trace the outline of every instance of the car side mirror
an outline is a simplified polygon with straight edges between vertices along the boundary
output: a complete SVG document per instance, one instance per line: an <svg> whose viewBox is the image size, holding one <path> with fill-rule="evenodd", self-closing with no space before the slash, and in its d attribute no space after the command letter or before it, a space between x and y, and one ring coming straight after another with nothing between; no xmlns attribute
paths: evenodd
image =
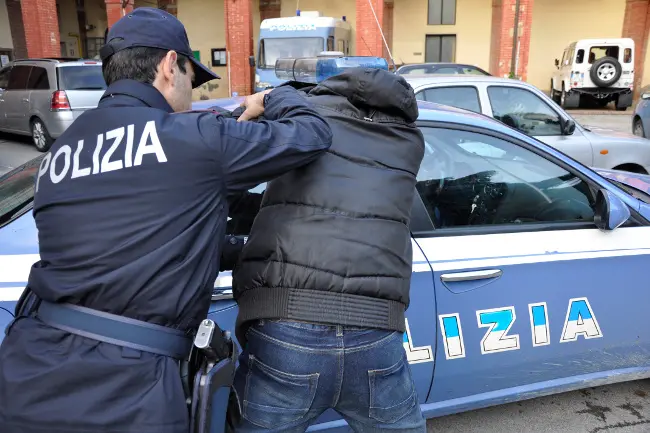
<svg viewBox="0 0 650 433"><path fill-rule="evenodd" d="M556 58L554 62L556 67L559 67L559 59Z"/></svg>
<svg viewBox="0 0 650 433"><path fill-rule="evenodd" d="M598 191L595 206L594 222L598 229L605 231L611 231L619 227L627 221L630 217L631 213L627 205L617 196L611 192L603 188Z"/></svg>
<svg viewBox="0 0 650 433"><path fill-rule="evenodd" d="M575 132L576 126L575 122L571 119L563 119L565 120L561 120L561 131L562 135L571 135Z"/></svg>
<svg viewBox="0 0 650 433"><path fill-rule="evenodd" d="M256 65L255 57L253 56L249 56L249 63L250 67L255 67Z"/></svg>

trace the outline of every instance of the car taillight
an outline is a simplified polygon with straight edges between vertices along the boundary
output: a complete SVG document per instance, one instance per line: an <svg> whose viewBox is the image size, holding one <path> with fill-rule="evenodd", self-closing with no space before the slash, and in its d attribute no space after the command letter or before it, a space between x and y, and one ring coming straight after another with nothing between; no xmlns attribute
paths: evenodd
<svg viewBox="0 0 650 433"><path fill-rule="evenodd" d="M51 105L51 111L70 110L70 107L69 101L66 92L60 90L56 91L52 94Z"/></svg>

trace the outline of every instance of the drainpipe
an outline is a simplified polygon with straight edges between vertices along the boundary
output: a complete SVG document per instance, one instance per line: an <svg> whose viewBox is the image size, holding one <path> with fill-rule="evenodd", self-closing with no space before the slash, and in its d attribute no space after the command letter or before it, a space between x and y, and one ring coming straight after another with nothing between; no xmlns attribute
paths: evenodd
<svg viewBox="0 0 650 433"><path fill-rule="evenodd" d="M513 40L511 61L510 72L511 76L516 78L517 68L517 61L516 63L518 52L518 32L520 9L520 0L516 0L515 11L515 16L513 32Z"/></svg>

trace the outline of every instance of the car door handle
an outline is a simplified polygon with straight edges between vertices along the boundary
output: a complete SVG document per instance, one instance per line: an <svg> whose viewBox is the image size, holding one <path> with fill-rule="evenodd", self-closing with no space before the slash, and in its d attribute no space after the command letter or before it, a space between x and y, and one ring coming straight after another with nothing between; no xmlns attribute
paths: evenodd
<svg viewBox="0 0 650 433"><path fill-rule="evenodd" d="M484 279L496 278L502 275L502 271L498 269L494 269L490 270L484 270L465 272L445 274L442 274L440 278L444 282L453 282L468 281Z"/></svg>
<svg viewBox="0 0 650 433"><path fill-rule="evenodd" d="M29 101L29 99L27 98L22 98L22 102L28 103Z"/></svg>

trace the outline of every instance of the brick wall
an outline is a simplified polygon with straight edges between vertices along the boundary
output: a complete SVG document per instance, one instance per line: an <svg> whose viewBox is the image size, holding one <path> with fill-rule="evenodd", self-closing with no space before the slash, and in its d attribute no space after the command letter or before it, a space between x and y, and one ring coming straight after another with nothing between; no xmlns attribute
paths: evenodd
<svg viewBox="0 0 650 433"><path fill-rule="evenodd" d="M622 37L628 37L633 39L635 43L635 53L634 72L635 76L634 89L634 98L638 97L643 76L645 59L647 48L648 35L650 23L650 0L627 0L622 31Z"/></svg>
<svg viewBox="0 0 650 433"><path fill-rule="evenodd" d="M392 52L393 26L393 16L394 4L391 0L391 2L384 2L383 23L382 27L387 44ZM382 42L383 56L390 61L388 51Z"/></svg>
<svg viewBox="0 0 650 433"><path fill-rule="evenodd" d="M251 94L252 90L253 73L249 61L249 56L253 56L252 0L224 0L225 9L226 45L229 56L229 68L231 92L236 92L239 96Z"/></svg>
<svg viewBox="0 0 650 433"><path fill-rule="evenodd" d="M259 6L260 18L260 22L266 19L273 18L277 18L281 17L281 0L260 0Z"/></svg>
<svg viewBox="0 0 650 433"><path fill-rule="evenodd" d="M61 56L60 43L60 36L56 4L56 0L21 0L21 6L22 18L27 56L31 58L40 57L57 57Z"/></svg>
<svg viewBox="0 0 650 433"><path fill-rule="evenodd" d="M490 60L490 73L499 77L508 76L511 70L511 64L514 39L514 29L516 5L516 0L493 0ZM532 23L534 0L520 0L518 32L519 56L516 68L515 75L523 80L526 80L530 45L530 34Z"/></svg>
<svg viewBox="0 0 650 433"><path fill-rule="evenodd" d="M17 59L27 58L27 48L20 0L6 0L6 5L11 34L14 47L14 57Z"/></svg>
<svg viewBox="0 0 650 433"><path fill-rule="evenodd" d="M177 0L157 0L157 4L159 8L163 9L172 15L176 17L177 17Z"/></svg>
<svg viewBox="0 0 650 433"><path fill-rule="evenodd" d="M356 55L363 56L384 56L384 44L374 16L368 0L356 0ZM378 20L383 26L384 20L384 0L371 0L371 2Z"/></svg>
<svg viewBox="0 0 650 433"><path fill-rule="evenodd" d="M128 0L123 2L122 0L105 0L108 25L108 29L121 18L125 15L133 11L134 4L134 0ZM125 6L123 9L123 5Z"/></svg>

